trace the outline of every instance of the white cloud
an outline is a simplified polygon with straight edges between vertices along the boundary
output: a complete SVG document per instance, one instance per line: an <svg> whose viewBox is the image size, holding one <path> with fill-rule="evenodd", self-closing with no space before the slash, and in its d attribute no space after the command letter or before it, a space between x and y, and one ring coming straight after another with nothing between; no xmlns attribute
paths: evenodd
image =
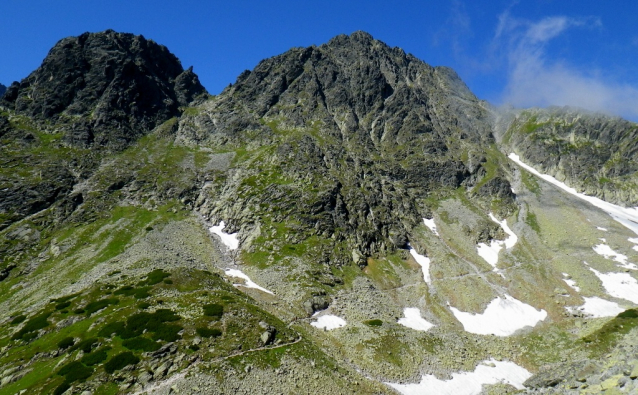
<svg viewBox="0 0 638 395"><path fill-rule="evenodd" d="M508 11L500 16L495 35L495 45L506 52L508 68L508 80L503 97L503 102L520 107L559 105L567 105L634 118L638 118L638 88L606 76L599 70L592 70L569 63L561 59L549 59L546 47L549 42L563 34L569 29L577 27L593 28L602 26L600 20L593 18L573 18L562 16L547 17L535 22L528 21L511 17Z"/></svg>

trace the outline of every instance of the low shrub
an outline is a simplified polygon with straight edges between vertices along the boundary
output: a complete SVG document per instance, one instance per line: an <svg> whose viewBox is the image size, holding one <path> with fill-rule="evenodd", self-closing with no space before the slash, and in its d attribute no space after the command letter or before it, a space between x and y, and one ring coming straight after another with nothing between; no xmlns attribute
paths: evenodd
<svg viewBox="0 0 638 395"><path fill-rule="evenodd" d="M57 374L65 377L67 382L71 383L77 381L84 381L88 378L93 374L93 369L84 365L84 364L78 361L74 361L67 364L60 369Z"/></svg>
<svg viewBox="0 0 638 395"><path fill-rule="evenodd" d="M147 338L141 337L133 337L135 338L128 339L122 342L123 346L131 350L140 350L148 352L157 350L161 347L160 344Z"/></svg>
<svg viewBox="0 0 638 395"><path fill-rule="evenodd" d="M95 344L97 344L98 340L97 338L89 338L81 341L72 347L71 350L81 349L84 353L90 353L92 349Z"/></svg>
<svg viewBox="0 0 638 395"><path fill-rule="evenodd" d="M102 299L97 301L91 302L85 306L84 310L86 315L90 315L97 311L98 311L109 306L110 305L114 305L119 303L119 299L115 298L105 298L107 299Z"/></svg>
<svg viewBox="0 0 638 395"><path fill-rule="evenodd" d="M213 328L201 327L197 327L196 330L197 334L202 337L207 338L214 337L218 337L222 335L222 331L218 329Z"/></svg>
<svg viewBox="0 0 638 395"><path fill-rule="evenodd" d="M160 324L154 331L152 338L155 340L163 340L169 342L173 342L178 340L182 337L178 333L184 329L181 325L174 324L168 325L170 324Z"/></svg>
<svg viewBox="0 0 638 395"><path fill-rule="evenodd" d="M154 285L159 283L163 281L165 278L170 277L170 274L165 272L161 269L157 269L155 270L154 270L148 274L145 283L149 285Z"/></svg>
<svg viewBox="0 0 638 395"><path fill-rule="evenodd" d="M364 321L364 325L365 324L372 327L378 327L382 326L383 323L382 320L377 319L374 319L370 320Z"/></svg>
<svg viewBox="0 0 638 395"><path fill-rule="evenodd" d="M65 393L71 386L71 385L72 384L65 380L64 382L57 387L56 388L53 393L53 395L61 395Z"/></svg>
<svg viewBox="0 0 638 395"><path fill-rule="evenodd" d="M139 363L140 359L131 352L123 352L111 358L104 366L106 372L110 374L114 373L117 370L119 370L129 365L133 365Z"/></svg>
<svg viewBox="0 0 638 395"><path fill-rule="evenodd" d="M66 349L74 345L75 342L73 337L66 337L57 343L58 348L62 349Z"/></svg>
<svg viewBox="0 0 638 395"><path fill-rule="evenodd" d="M105 347L90 353L86 354L82 357L80 361L87 366L91 366L96 365L102 362L107 359L107 353L110 349L110 347Z"/></svg>
<svg viewBox="0 0 638 395"><path fill-rule="evenodd" d="M47 313L43 313L34 317L27 321L23 328L11 337L15 340L19 339L28 340L32 339L37 337L37 333L31 333L45 328L49 326L48 317L53 313L49 312ZM30 333L30 335L26 335Z"/></svg>
<svg viewBox="0 0 638 395"><path fill-rule="evenodd" d="M221 318L223 314L223 306L218 304L208 304L203 306L204 314L206 316L217 318Z"/></svg>
<svg viewBox="0 0 638 395"><path fill-rule="evenodd" d="M113 334L118 335L124 333L125 329L125 323L120 321L115 321L117 322L112 322L106 325L98 331L98 336L108 338L110 338Z"/></svg>

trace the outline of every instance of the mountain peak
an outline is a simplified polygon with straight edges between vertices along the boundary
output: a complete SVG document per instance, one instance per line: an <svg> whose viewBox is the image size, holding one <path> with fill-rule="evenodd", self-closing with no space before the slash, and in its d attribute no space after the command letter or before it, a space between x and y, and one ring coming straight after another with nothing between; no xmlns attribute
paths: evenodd
<svg viewBox="0 0 638 395"><path fill-rule="evenodd" d="M205 90L191 69L184 70L179 60L167 48L141 36L107 30L99 33L85 33L79 36L61 39L50 51L40 67L19 83L15 82L8 89L2 101L3 105L21 114L67 126L66 139L68 143L84 146L96 144L101 146L124 147L138 135L149 131L159 124L179 114L179 106L185 106Z"/></svg>

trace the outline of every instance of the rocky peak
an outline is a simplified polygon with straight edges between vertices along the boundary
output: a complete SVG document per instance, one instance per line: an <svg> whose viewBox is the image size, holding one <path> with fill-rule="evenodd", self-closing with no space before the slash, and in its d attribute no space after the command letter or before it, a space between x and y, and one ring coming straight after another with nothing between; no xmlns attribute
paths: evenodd
<svg viewBox="0 0 638 395"><path fill-rule="evenodd" d="M7 88L6 86L0 83L0 96L1 98L4 94Z"/></svg>
<svg viewBox="0 0 638 395"><path fill-rule="evenodd" d="M9 87L2 101L3 105L20 113L41 121L47 120L66 130L66 143L83 146L105 146L116 149L124 147L138 136L147 132L159 124L179 114L179 107L188 105L194 98L206 92L191 69L184 70L179 60L165 47L143 37L109 30L99 33L85 33L79 36L62 39L51 50L40 67L19 83L15 82Z"/></svg>
<svg viewBox="0 0 638 395"><path fill-rule="evenodd" d="M276 201L281 203L280 212L296 212L289 215L302 221L298 234L334 235L335 240L347 239L348 248L369 255L388 249L403 248L418 219L428 215L427 197L439 191L453 191L462 186L473 188L488 172L481 166L486 162L485 147L494 143L488 111L450 69L433 67L397 48L392 48L364 32L356 32L351 35L337 36L324 45L290 49L287 53L261 61L254 70L243 72L234 84L213 100L203 104L195 119L182 118L177 138L189 145L201 144L261 147L270 154L258 166L247 162L227 190L227 196L202 196L196 200L212 202L201 212L229 219L235 230L262 220L271 221L270 212L258 212L259 201ZM255 186L241 203L235 199L252 178L260 179L264 174L283 174L296 180L309 180L313 189L303 188L302 183L271 184L262 192ZM490 180L485 179L479 192L487 196L503 195L504 201L511 202L512 194L508 183L493 171ZM271 219L279 223L284 217Z"/></svg>

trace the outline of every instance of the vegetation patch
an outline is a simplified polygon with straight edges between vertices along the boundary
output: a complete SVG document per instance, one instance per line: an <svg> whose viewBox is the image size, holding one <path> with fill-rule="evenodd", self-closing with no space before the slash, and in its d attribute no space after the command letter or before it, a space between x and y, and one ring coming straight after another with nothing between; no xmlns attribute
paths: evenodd
<svg viewBox="0 0 638 395"><path fill-rule="evenodd" d="M95 338L89 338L85 340L83 340L78 343L71 348L71 351L78 349L82 350L85 353L90 353L94 345L98 343L98 339L94 337Z"/></svg>
<svg viewBox="0 0 638 395"><path fill-rule="evenodd" d="M26 318L27 317L23 315L19 315L15 317L10 321L11 326L12 325L16 325L22 323Z"/></svg>
<svg viewBox="0 0 638 395"><path fill-rule="evenodd" d="M107 352L112 348L108 347L105 347L90 353L86 354L82 357L80 361L87 366L91 366L99 364L107 359Z"/></svg>
<svg viewBox="0 0 638 395"><path fill-rule="evenodd" d="M607 323L601 328L593 333L581 339L585 346L591 350L594 355L598 355L606 352L614 346L619 337L626 334L634 328L638 326L638 309L629 309L619 314Z"/></svg>
<svg viewBox="0 0 638 395"><path fill-rule="evenodd" d="M160 348L160 344L156 342L146 338L142 337L135 337L130 339L124 340L122 343L123 346L131 350L140 350L148 352L157 350Z"/></svg>
<svg viewBox="0 0 638 395"><path fill-rule="evenodd" d="M75 343L74 338L72 337L65 337L57 343L58 348L62 349L66 349L74 345Z"/></svg>
<svg viewBox="0 0 638 395"><path fill-rule="evenodd" d="M198 335L205 338L218 337L222 335L222 331L218 329L212 328L203 327L199 327L195 329Z"/></svg>
<svg viewBox="0 0 638 395"><path fill-rule="evenodd" d="M150 272L147 276L147 278L144 283L148 285L154 285L159 283L163 281L165 278L170 277L170 274L161 269L157 269Z"/></svg>
<svg viewBox="0 0 638 395"><path fill-rule="evenodd" d="M115 298L108 298L102 299L97 301L91 302L85 306L84 311L86 315L90 315L98 311L111 305L115 305L119 303L119 299Z"/></svg>
<svg viewBox="0 0 638 395"><path fill-rule="evenodd" d="M60 369L57 374L65 377L66 381L70 383L77 381L83 381L90 377L93 373L93 369L84 365L84 364L78 361L74 361L67 364Z"/></svg>
<svg viewBox="0 0 638 395"><path fill-rule="evenodd" d="M13 337L14 340L21 339L25 340L29 340L37 336L37 334L33 332L43 329L49 326L48 318L53 313L47 312L38 315L30 319L21 330L16 333Z"/></svg>
<svg viewBox="0 0 638 395"><path fill-rule="evenodd" d="M111 358L104 366L106 372L110 374L114 373L114 372L123 368L129 365L134 365L140 362L140 359L131 352L123 352Z"/></svg>
<svg viewBox="0 0 638 395"><path fill-rule="evenodd" d="M205 316L217 318L218 319L222 317L223 313L223 306L218 304L208 304L203 306L204 314Z"/></svg>
<svg viewBox="0 0 638 395"><path fill-rule="evenodd" d="M364 321L364 324L371 327L378 327L382 326L383 322L382 320L378 319L374 319L370 320Z"/></svg>

